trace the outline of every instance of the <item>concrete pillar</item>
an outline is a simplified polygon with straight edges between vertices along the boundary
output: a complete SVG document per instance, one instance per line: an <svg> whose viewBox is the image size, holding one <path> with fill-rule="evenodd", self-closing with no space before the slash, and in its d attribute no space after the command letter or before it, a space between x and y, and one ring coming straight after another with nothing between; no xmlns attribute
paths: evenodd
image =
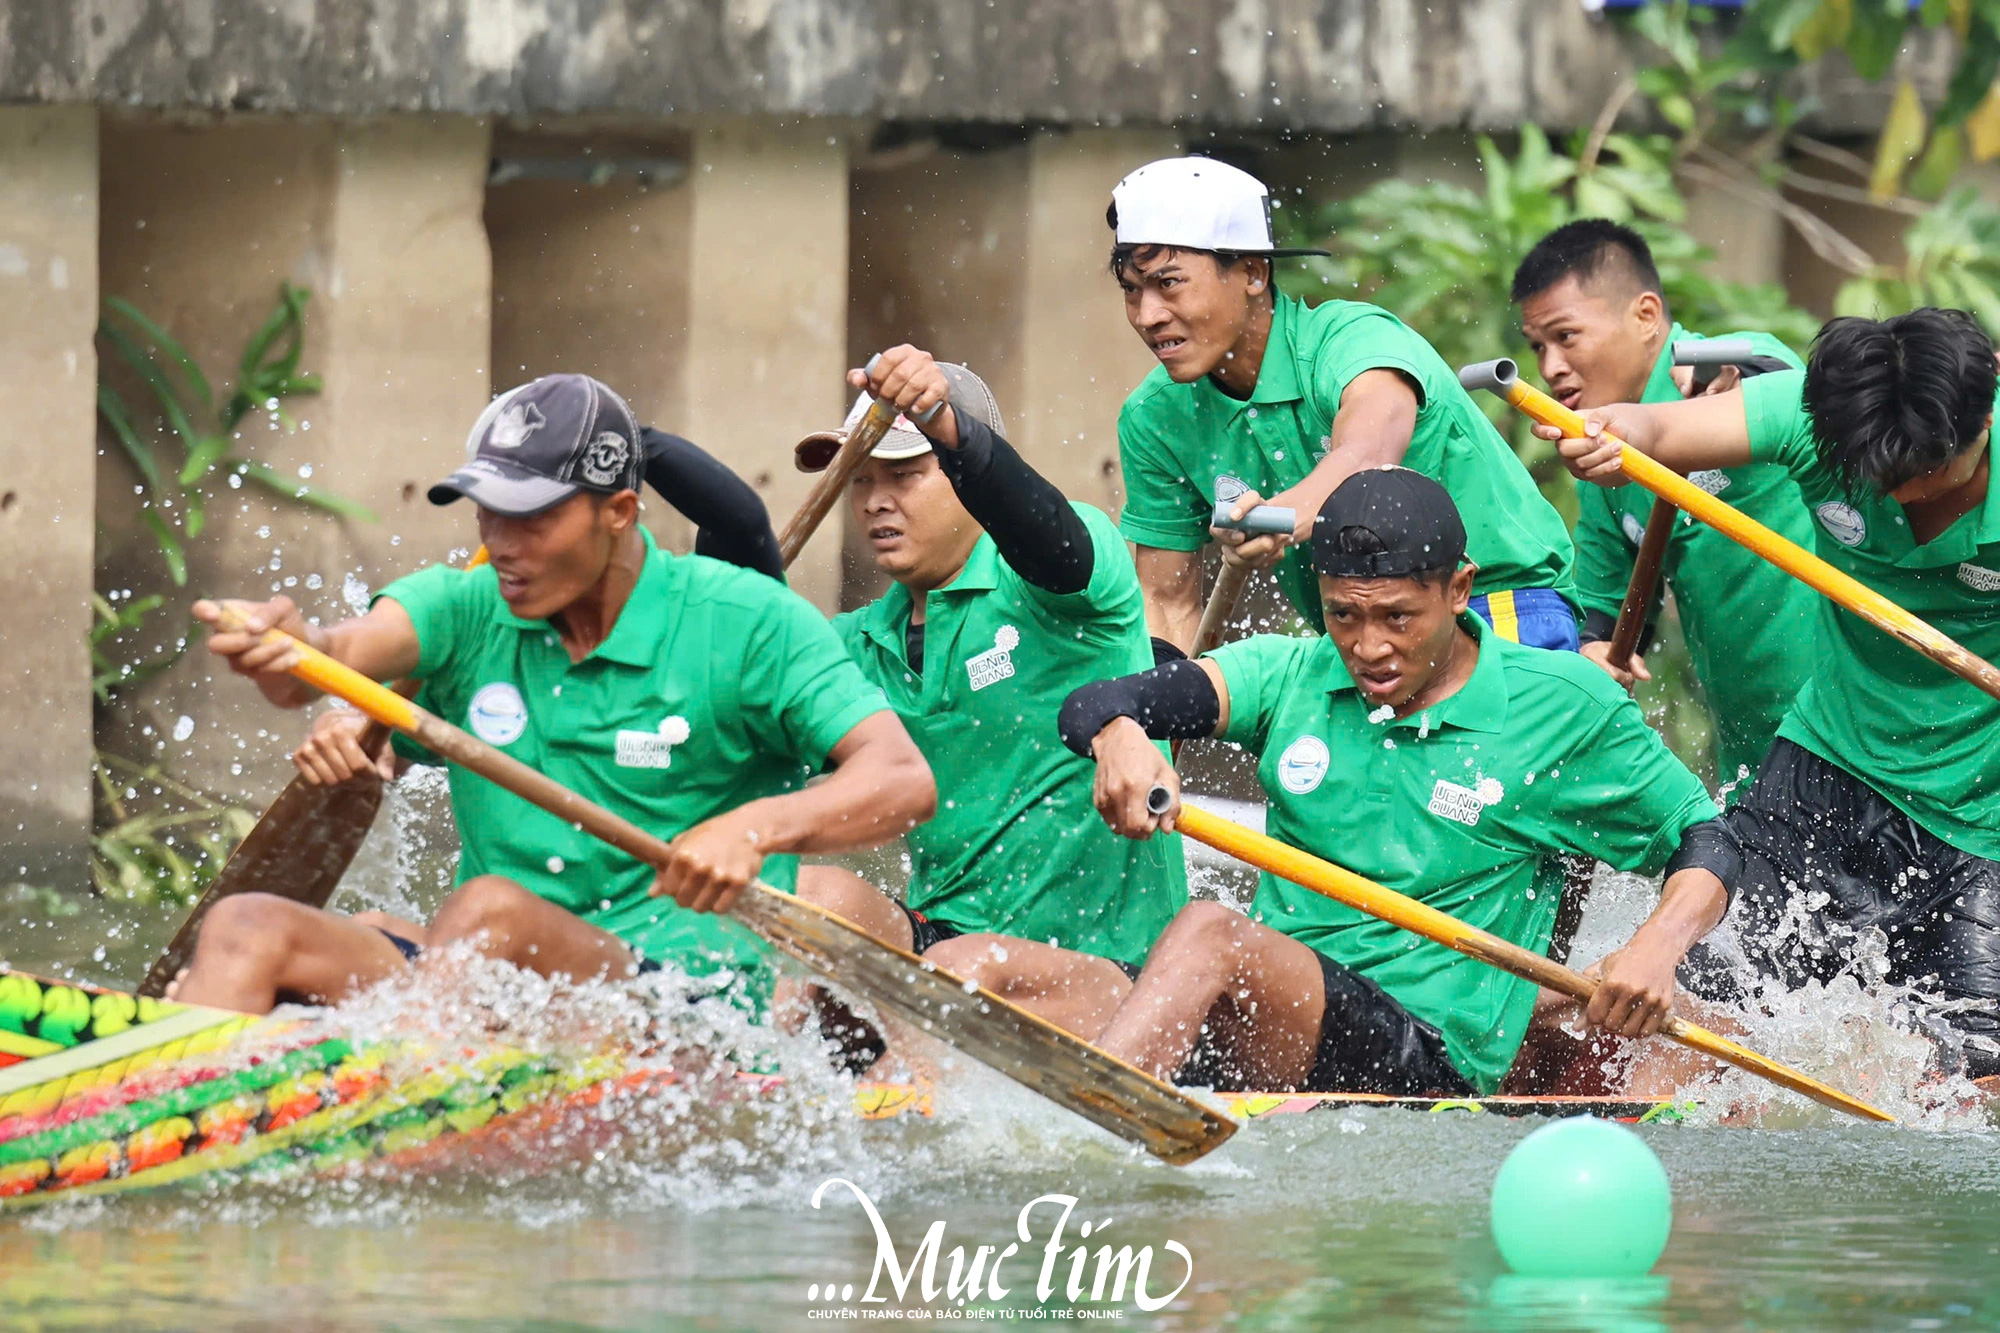
<svg viewBox="0 0 2000 1333"><path fill-rule="evenodd" d="M486 399L490 268L480 226L487 139L477 122L428 117L352 123L244 117L198 127L139 120L107 121L104 132L103 289L133 301L187 346L221 396L235 383L245 343L274 306L283 279L309 287L302 368L323 378L323 393L285 404L300 428L290 433L255 411L238 427L237 452L374 509L379 524L337 518L249 487L210 481L207 529L188 544L189 586L172 588L135 506L130 465L116 456L100 464L100 576L113 586L165 592L160 638L170 641L196 594L290 595L314 616L347 615L346 593L373 587L476 541L469 510L429 507L423 489L459 461L464 433ZM179 779L254 806L266 801L291 774L287 756L305 720L271 713L245 684L215 671L197 645L172 671L120 700L103 729L102 744L133 757L158 759ZM148 416L153 406L131 378L118 371L110 379ZM161 441L165 457L178 460L178 447Z"/></svg>
<svg viewBox="0 0 2000 1333"><path fill-rule="evenodd" d="M92 702L86 634L92 619L96 360L93 344L98 298L98 117L94 107L7 107L0 114L0 296L8 315L0 321L0 396L8 405L4 476L0 476L0 602L10 610L7 631L0 639L0 704L9 720L0 751L0 882L82 885L91 815Z"/></svg>
<svg viewBox="0 0 2000 1333"><path fill-rule="evenodd" d="M552 163L575 164L604 159L612 146L597 138L498 133L493 150L502 164L539 163L543 169L495 184L486 192L485 225L493 256L493 386L496 391L550 372L591 373L625 395L642 422L685 435L692 434L685 418L692 191L682 179L647 183L627 173L597 182L545 169ZM648 495L642 513L656 538L673 550L690 550L693 530L671 507ZM621 145L622 154L685 164L691 149L686 134Z"/></svg>
<svg viewBox="0 0 2000 1333"><path fill-rule="evenodd" d="M976 369L994 390L1013 444L1068 495L1116 513L1122 501L1115 430L1119 407L1154 363L1125 321L1118 289L1106 270L1111 236L1104 219L1111 187L1138 164L1179 151L1175 137L1164 131L1039 131L1024 142L977 151L915 150L914 159L856 170L853 180L852 302L847 351L856 362L884 346L909 341ZM883 582L863 550L848 551L848 605L878 594Z"/></svg>
<svg viewBox="0 0 2000 1333"><path fill-rule="evenodd" d="M848 398L842 377L847 367L849 218L848 155L843 126L732 117L697 126L690 157L686 352L681 374L684 432L756 486L780 529L802 501L812 482L792 465L792 447L803 435L840 424ZM839 597L841 522L832 515L790 571L791 586L827 611L834 611Z"/></svg>
<svg viewBox="0 0 2000 1333"><path fill-rule="evenodd" d="M1758 205L1738 193L1711 185L1682 183L1688 207L1685 230L1716 253L1709 270L1713 277L1748 284L1783 282L1786 227L1774 208Z"/></svg>

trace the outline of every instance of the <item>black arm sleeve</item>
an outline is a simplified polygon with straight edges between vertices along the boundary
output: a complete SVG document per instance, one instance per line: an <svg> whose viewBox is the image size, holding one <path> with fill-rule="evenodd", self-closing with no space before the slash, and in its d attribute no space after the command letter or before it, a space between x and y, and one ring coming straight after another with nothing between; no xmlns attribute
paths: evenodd
<svg viewBox="0 0 2000 1333"><path fill-rule="evenodd" d="M1151 739L1193 739L1213 736L1220 717L1220 699L1207 672L1193 661L1177 660L1135 674L1085 685L1069 694L1059 714L1058 731L1065 745L1077 754L1090 758L1092 741L1103 727L1117 717L1130 717L1139 722Z"/></svg>
<svg viewBox="0 0 2000 1333"><path fill-rule="evenodd" d="M1010 444L968 412L958 412L959 449L935 447L941 469L967 509L993 539L1002 558L1026 581L1050 593L1065 595L1084 591L1094 570L1094 548L1085 522L1054 485L1034 471Z"/></svg>
<svg viewBox="0 0 2000 1333"><path fill-rule="evenodd" d="M646 455L645 478L652 489L697 526L696 552L784 580L784 567L766 509L754 490L731 470L686 439L648 427L641 430L641 441Z"/></svg>
<svg viewBox="0 0 2000 1333"><path fill-rule="evenodd" d="M1679 847L1666 865L1665 876L1668 880L1682 870L1696 868L1708 870L1722 882L1729 902L1733 902L1743 864L1740 845L1725 818L1716 818L1684 829Z"/></svg>

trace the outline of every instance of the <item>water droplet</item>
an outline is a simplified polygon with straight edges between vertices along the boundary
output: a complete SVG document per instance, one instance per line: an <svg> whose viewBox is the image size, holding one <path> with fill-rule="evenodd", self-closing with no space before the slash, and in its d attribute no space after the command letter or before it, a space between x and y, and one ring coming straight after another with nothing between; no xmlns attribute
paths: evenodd
<svg viewBox="0 0 2000 1333"><path fill-rule="evenodd" d="M172 732L173 739L177 742L184 742L192 735L195 724L191 716L181 715L177 719Z"/></svg>

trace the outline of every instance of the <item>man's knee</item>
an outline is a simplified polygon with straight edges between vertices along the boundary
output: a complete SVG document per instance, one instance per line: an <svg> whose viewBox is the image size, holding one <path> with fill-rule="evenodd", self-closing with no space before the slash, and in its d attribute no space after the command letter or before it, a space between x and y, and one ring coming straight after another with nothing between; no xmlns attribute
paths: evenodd
<svg viewBox="0 0 2000 1333"><path fill-rule="evenodd" d="M1007 994L1018 977L1018 969L1007 947L1008 941L1003 935L981 933L955 937L932 946L922 957L955 975L1003 995Z"/></svg>
<svg viewBox="0 0 2000 1333"><path fill-rule="evenodd" d="M222 898L211 906L204 916L196 945L200 951L240 957L245 955L282 957L296 948L316 910L276 895L260 893L245 893Z"/></svg>
<svg viewBox="0 0 2000 1333"><path fill-rule="evenodd" d="M502 936L521 924L529 912L542 901L522 886L504 877L488 875L468 880L447 898L435 916L431 929L432 941L438 944L483 933Z"/></svg>

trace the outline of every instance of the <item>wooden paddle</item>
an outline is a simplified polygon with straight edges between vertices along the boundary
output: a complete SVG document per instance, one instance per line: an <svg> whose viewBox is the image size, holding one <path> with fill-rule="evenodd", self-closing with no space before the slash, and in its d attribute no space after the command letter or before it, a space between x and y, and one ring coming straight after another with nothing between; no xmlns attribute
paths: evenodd
<svg viewBox="0 0 2000 1333"><path fill-rule="evenodd" d="M1251 865L1509 973L1588 1003L1598 983L1571 969L1345 869L1191 805L1182 804L1175 822L1177 831ZM1893 1123L1894 1117L1832 1087L1676 1016L1669 1016L1660 1035L1858 1118ZM1172 795L1162 786L1149 793L1148 809L1160 815L1172 807Z"/></svg>
<svg viewBox="0 0 2000 1333"><path fill-rule="evenodd" d="M803 503L779 535L780 554L788 568L803 549L871 452L893 426L898 414L895 407L877 398L851 433L841 443L832 461L814 484Z"/></svg>
<svg viewBox="0 0 2000 1333"><path fill-rule="evenodd" d="M1886 597L1735 509L1613 436L1604 438L1621 446L1620 467L1625 476L1702 521L1995 698L2000 700L2000 670ZM1584 418L1521 380L1512 359L1505 358L1463 367L1458 374L1464 388L1490 390L1536 421L1580 437L1586 431Z"/></svg>
<svg viewBox="0 0 2000 1333"><path fill-rule="evenodd" d="M1200 1157L1234 1134L1235 1123L1174 1088L1104 1053L996 995L903 951L886 946L830 912L754 881L732 910L737 919L835 984L1169 1162L1184 1163ZM649 865L662 866L674 855L667 843L302 642L295 641L297 657L287 670L313 687L345 699L379 722ZM233 604L222 603L222 627L240 631L247 622Z"/></svg>
<svg viewBox="0 0 2000 1333"><path fill-rule="evenodd" d="M205 916L220 900L247 892L267 893L316 908L325 907L371 829L385 792L381 781L352 781L330 786L311 782L295 775L231 854L214 881L199 898L136 991L145 998L159 998L191 960ZM388 730L372 719L357 741L364 753L371 754L388 739ZM469 571L488 561L483 545L465 565ZM393 687L406 696L413 696L419 683L409 679Z"/></svg>

